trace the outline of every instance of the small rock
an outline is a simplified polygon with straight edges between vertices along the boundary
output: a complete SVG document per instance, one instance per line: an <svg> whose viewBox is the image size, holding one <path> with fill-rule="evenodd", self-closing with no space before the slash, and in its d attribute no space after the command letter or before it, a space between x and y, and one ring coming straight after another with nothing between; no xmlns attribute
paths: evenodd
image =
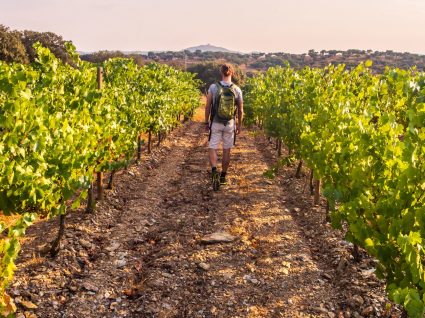
<svg viewBox="0 0 425 318"><path fill-rule="evenodd" d="M78 252L78 256L82 258L83 259L87 259L88 257L88 255L86 251L85 250L81 250Z"/></svg>
<svg viewBox="0 0 425 318"><path fill-rule="evenodd" d="M364 300L361 296L357 295L355 295L348 300L348 304L354 309L355 309L363 305L364 304Z"/></svg>
<svg viewBox="0 0 425 318"><path fill-rule="evenodd" d="M76 292L78 290L77 286L71 285L70 287L69 285L69 290L73 292Z"/></svg>
<svg viewBox="0 0 425 318"><path fill-rule="evenodd" d="M345 270L348 265L348 261L344 258L341 258L341 259L338 264L337 268L337 272L340 274L342 274Z"/></svg>
<svg viewBox="0 0 425 318"><path fill-rule="evenodd" d="M362 276L367 277L371 276L376 270L375 268L371 268L373 269L364 270L361 272Z"/></svg>
<svg viewBox="0 0 425 318"><path fill-rule="evenodd" d="M36 309L39 307L30 301L21 300L20 304L26 308L29 309Z"/></svg>
<svg viewBox="0 0 425 318"><path fill-rule="evenodd" d="M107 251L112 252L116 250L120 247L120 243L116 242L113 242L111 245L106 248Z"/></svg>
<svg viewBox="0 0 425 318"><path fill-rule="evenodd" d="M199 268L205 270L203 271L208 271L210 269L210 265L203 262L199 263L197 265Z"/></svg>
<svg viewBox="0 0 425 318"><path fill-rule="evenodd" d="M163 303L162 306L162 308L168 309L168 310L172 309L172 306L171 305L167 303Z"/></svg>
<svg viewBox="0 0 425 318"><path fill-rule="evenodd" d="M236 240L236 237L228 233L224 232L216 232L205 236L201 239L201 243L206 244L224 243L228 243L232 242Z"/></svg>
<svg viewBox="0 0 425 318"><path fill-rule="evenodd" d="M172 278L174 275L171 274L166 272L164 272L163 271L162 276L168 278Z"/></svg>
<svg viewBox="0 0 425 318"><path fill-rule="evenodd" d="M80 245L88 249L91 249L92 248L92 244L88 241L84 239L80 239L79 241Z"/></svg>
<svg viewBox="0 0 425 318"><path fill-rule="evenodd" d="M292 210L297 213L298 213L302 210L301 209L297 207Z"/></svg>
<svg viewBox="0 0 425 318"><path fill-rule="evenodd" d="M353 317L356 318L364 318L356 311L355 310L352 314Z"/></svg>
<svg viewBox="0 0 425 318"><path fill-rule="evenodd" d="M115 265L119 268L125 267L127 265L127 261L124 259L120 259L116 261L115 260Z"/></svg>
<svg viewBox="0 0 425 318"><path fill-rule="evenodd" d="M374 311L374 308L371 306L366 307L362 312L362 315L367 316L371 315Z"/></svg>
<svg viewBox="0 0 425 318"><path fill-rule="evenodd" d="M304 254L301 254L294 257L294 259L298 261L306 261L308 258L309 257Z"/></svg>
<svg viewBox="0 0 425 318"><path fill-rule="evenodd" d="M88 291L97 292L99 291L99 288L91 283L89 282L84 282L82 285L82 287Z"/></svg>
<svg viewBox="0 0 425 318"><path fill-rule="evenodd" d="M327 314L328 312L328 310L327 309L322 306L324 305L320 305L320 306L315 308L315 311L320 313L324 313Z"/></svg>
<svg viewBox="0 0 425 318"><path fill-rule="evenodd" d="M243 279L251 283L255 284L259 284L259 281L255 278L254 278L249 275L245 275L244 274Z"/></svg>
<svg viewBox="0 0 425 318"><path fill-rule="evenodd" d="M327 279L330 280L332 280L332 276L326 273L323 273L322 276Z"/></svg>

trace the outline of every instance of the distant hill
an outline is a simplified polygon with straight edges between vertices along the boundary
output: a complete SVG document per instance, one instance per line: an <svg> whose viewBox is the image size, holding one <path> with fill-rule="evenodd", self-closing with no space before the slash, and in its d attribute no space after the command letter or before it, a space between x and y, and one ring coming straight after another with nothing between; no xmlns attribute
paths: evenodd
<svg viewBox="0 0 425 318"><path fill-rule="evenodd" d="M232 51L228 50L228 49L211 45L212 44L208 44L206 45L201 45L184 49L193 53L199 50L202 52L221 52L232 53Z"/></svg>

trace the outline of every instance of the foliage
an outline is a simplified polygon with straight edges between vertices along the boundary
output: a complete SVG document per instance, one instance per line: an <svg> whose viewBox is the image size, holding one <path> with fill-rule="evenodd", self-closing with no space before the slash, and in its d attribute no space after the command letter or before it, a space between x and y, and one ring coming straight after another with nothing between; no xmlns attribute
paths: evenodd
<svg viewBox="0 0 425 318"><path fill-rule="evenodd" d="M188 67L188 71L196 74L196 78L203 82L201 88L202 92L206 93L210 85L215 82L221 80L220 69L221 64L214 62L205 63L195 64ZM232 75L232 80L235 84L239 85L243 84L244 78L244 74L239 67L235 66L235 72L233 76Z"/></svg>
<svg viewBox="0 0 425 318"><path fill-rule="evenodd" d="M71 60L66 48L66 42L61 36L51 32L39 32L27 30L21 32L22 36L21 35L22 42L26 49L27 54L30 62L34 62L37 57L37 53L34 47L34 43L39 43L50 50L54 54L56 58L60 59L63 63L69 63Z"/></svg>
<svg viewBox="0 0 425 318"><path fill-rule="evenodd" d="M111 51L103 50L105 51L100 51L93 53L81 55L82 60L94 63L99 64L99 65L110 59L119 57L120 58L126 58L133 59L135 63L139 66L142 66L144 63L142 56L137 54L129 54L127 55L120 51Z"/></svg>
<svg viewBox="0 0 425 318"><path fill-rule="evenodd" d="M407 71L387 68L383 75L373 75L370 69L372 62L367 62L347 71L344 65L330 66L320 69L305 68L299 71L289 68L272 68L263 74L249 80L246 89L246 106L251 120L261 122L269 135L281 138L294 152L298 158L302 158L314 171L315 176L322 179L324 193L332 212L333 226L340 227L345 222L348 226L347 239L364 248L379 261L378 273L387 280L387 289L392 300L403 305L411 317L421 318L425 311L425 254L424 250L425 224L425 75L414 70Z"/></svg>
<svg viewBox="0 0 425 318"><path fill-rule="evenodd" d="M0 61L21 63L26 64L30 62L34 62L37 57L37 53L33 46L35 43L40 42L45 47L49 48L51 52L64 63L71 63L71 57L67 54L66 43L61 36L58 35L51 32L47 32L23 31L23 32L12 30L0 24Z"/></svg>
<svg viewBox="0 0 425 318"><path fill-rule="evenodd" d="M199 83L193 79L193 74L178 71L164 65L151 64L145 67L139 67L131 60L121 58L109 60L104 64L104 85L100 91L97 87L97 68L92 64L81 61L71 44L67 44L69 56L73 66L64 63L38 43L34 47L38 57L33 65L0 63L0 209L6 215L18 214L22 216L17 223L7 228L1 224L1 231L9 230L9 236L0 239L0 313L7 315L13 308L13 303L5 292L6 287L13 277L14 263L19 250L19 238L37 216L55 216L65 214L70 203L77 208L87 195L87 189L93 179L94 172L115 169L127 165L135 153L137 138L142 132L166 130L177 124L177 114L189 115L200 103Z"/></svg>
<svg viewBox="0 0 425 318"><path fill-rule="evenodd" d="M27 56L25 47L22 42L19 32L14 31L10 31L6 26L0 25L0 60L8 62L28 63L29 60Z"/></svg>

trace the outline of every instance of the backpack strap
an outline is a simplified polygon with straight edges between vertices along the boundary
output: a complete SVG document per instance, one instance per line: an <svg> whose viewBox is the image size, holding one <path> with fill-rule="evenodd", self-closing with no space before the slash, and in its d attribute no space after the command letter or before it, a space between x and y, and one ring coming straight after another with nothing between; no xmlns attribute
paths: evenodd
<svg viewBox="0 0 425 318"><path fill-rule="evenodd" d="M216 113L217 103L218 103L219 95L223 88L223 87L219 81L218 81L214 83L216 86L216 92L214 96L213 97L212 106L210 114L210 122L212 123L213 120Z"/></svg>

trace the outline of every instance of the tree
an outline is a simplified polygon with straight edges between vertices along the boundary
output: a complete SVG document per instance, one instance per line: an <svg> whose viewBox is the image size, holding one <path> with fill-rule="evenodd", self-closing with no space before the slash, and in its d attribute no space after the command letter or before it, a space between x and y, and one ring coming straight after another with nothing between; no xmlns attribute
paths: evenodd
<svg viewBox="0 0 425 318"><path fill-rule="evenodd" d="M60 36L54 33L50 32L39 32L27 30L23 31L21 36L22 42L26 49L27 54L31 63L36 59L36 52L33 47L34 43L39 42L45 47L49 49L57 58L61 59L64 63L68 63L71 61L70 57L67 52L65 45L66 41Z"/></svg>
<svg viewBox="0 0 425 318"><path fill-rule="evenodd" d="M112 51L102 50L104 51L99 51L94 53L83 55L82 54L81 59L90 62L98 64L102 63L107 60L111 58L120 57L126 57L125 54L120 51Z"/></svg>
<svg viewBox="0 0 425 318"><path fill-rule="evenodd" d="M22 43L20 33L16 31L12 31L4 25L0 25L0 59L7 62L28 63L29 61L25 47Z"/></svg>
<svg viewBox="0 0 425 318"><path fill-rule="evenodd" d="M210 62L206 63L203 63L192 65L188 67L187 71L197 74L196 78L201 79L202 83L201 89L203 93L206 93L209 86L213 83L220 80L221 78L220 72L220 68L221 64L214 62ZM232 80L235 84L240 85L242 84L245 77L245 75L239 67L235 66L234 67L235 72L232 78Z"/></svg>

